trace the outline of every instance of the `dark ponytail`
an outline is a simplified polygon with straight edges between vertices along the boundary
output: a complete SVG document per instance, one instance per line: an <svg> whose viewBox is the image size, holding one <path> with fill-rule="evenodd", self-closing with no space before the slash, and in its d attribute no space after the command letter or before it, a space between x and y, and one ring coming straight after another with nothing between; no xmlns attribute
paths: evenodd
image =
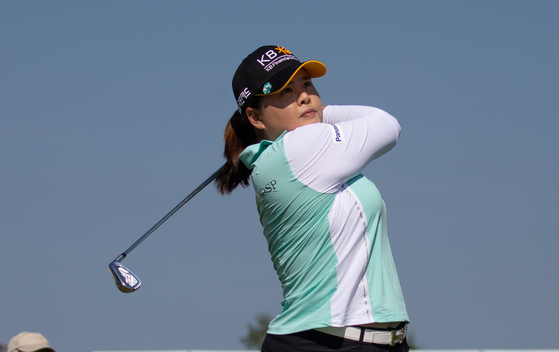
<svg viewBox="0 0 559 352"><path fill-rule="evenodd" d="M236 110L227 124L224 134L224 155L226 162L222 168L216 179L216 185L221 194L226 194L231 193L237 186L248 187L251 172L238 157L244 149L250 145L258 143L258 139L254 128L246 116L246 112L242 115ZM249 102L248 106L260 111L262 107L262 97L255 97Z"/></svg>

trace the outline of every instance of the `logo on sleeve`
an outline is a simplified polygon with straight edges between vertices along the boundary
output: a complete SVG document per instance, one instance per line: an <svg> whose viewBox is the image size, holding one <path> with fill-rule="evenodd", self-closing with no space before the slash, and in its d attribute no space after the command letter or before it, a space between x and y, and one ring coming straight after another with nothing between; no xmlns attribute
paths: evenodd
<svg viewBox="0 0 559 352"><path fill-rule="evenodd" d="M339 127L336 125L331 125L332 129L331 131L332 131L333 142L336 143L345 143L345 138L343 134L343 130Z"/></svg>

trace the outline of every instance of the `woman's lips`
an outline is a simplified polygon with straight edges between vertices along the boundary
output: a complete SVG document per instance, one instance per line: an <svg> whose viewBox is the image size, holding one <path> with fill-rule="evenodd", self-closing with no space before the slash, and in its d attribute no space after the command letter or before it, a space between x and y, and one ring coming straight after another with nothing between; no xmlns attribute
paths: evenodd
<svg viewBox="0 0 559 352"><path fill-rule="evenodd" d="M317 112L313 109L308 109L300 116L303 117L308 117L312 116Z"/></svg>

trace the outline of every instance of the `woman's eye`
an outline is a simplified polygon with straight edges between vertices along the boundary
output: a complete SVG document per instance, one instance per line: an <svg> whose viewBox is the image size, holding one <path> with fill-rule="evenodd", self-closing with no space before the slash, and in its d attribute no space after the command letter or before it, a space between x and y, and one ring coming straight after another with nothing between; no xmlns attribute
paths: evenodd
<svg viewBox="0 0 559 352"><path fill-rule="evenodd" d="M305 88L306 87L308 87L312 86L312 82L310 81L308 81L304 83Z"/></svg>
<svg viewBox="0 0 559 352"><path fill-rule="evenodd" d="M292 91L291 88L285 88L283 91L283 93L288 93Z"/></svg>

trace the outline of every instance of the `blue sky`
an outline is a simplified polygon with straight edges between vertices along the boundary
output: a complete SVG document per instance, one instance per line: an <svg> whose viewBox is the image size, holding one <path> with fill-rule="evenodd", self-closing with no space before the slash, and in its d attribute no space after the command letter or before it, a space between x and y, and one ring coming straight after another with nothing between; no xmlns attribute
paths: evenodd
<svg viewBox="0 0 559 352"><path fill-rule="evenodd" d="M266 250L250 187L224 197L208 186L122 262L143 278L143 288L130 295L117 291L106 266L222 164L222 131L235 106L230 80L239 62L256 47L269 44L285 46L302 60L316 59L326 63L328 74L314 81L325 104L360 104L380 107L398 118L403 128L400 141L393 151L370 164L364 173L378 185L388 207L389 235L412 324L410 328L419 347L466 349L559 348L552 334L558 327L559 220L558 63L559 3L555 1L303 1L275 2L243 1L93 1L5 1L0 4L0 219L0 342L5 344L20 331L41 331L59 352L148 349L241 349L247 323L260 312L279 313L282 292Z"/></svg>

